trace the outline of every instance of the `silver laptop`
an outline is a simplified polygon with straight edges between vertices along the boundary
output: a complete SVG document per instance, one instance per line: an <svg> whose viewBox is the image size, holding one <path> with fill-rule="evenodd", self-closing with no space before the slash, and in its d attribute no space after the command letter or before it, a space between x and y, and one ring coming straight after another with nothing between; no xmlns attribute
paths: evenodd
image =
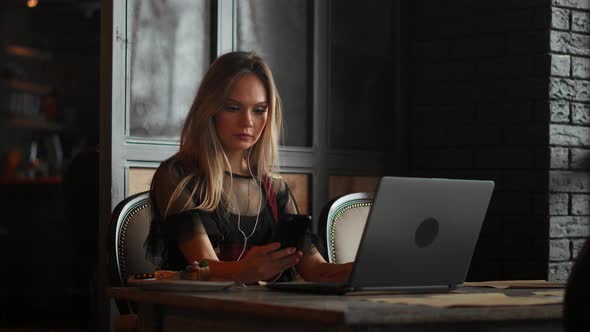
<svg viewBox="0 0 590 332"><path fill-rule="evenodd" d="M464 283L494 187L494 181L394 177L383 177L380 181L362 236L349 280L345 283L301 282L289 282L269 284L270 288L282 290L340 294L362 291L388 291L439 292L452 290Z"/></svg>

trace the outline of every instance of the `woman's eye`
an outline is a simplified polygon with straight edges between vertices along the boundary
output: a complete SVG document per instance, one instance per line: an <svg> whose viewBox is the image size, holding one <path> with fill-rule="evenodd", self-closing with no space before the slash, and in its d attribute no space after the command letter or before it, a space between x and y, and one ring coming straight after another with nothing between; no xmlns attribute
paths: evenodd
<svg viewBox="0 0 590 332"><path fill-rule="evenodd" d="M238 106L234 105L229 105L225 106L225 108L226 111L235 112L240 110Z"/></svg>
<svg viewBox="0 0 590 332"><path fill-rule="evenodd" d="M267 111L267 108L256 108L253 110L257 113L263 113Z"/></svg>

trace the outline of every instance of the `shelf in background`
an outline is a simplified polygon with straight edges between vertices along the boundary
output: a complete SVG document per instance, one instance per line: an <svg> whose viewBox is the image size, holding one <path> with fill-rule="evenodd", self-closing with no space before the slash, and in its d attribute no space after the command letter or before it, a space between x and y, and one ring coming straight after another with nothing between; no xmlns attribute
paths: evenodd
<svg viewBox="0 0 590 332"><path fill-rule="evenodd" d="M48 94L51 90L51 86L49 85L31 82L19 80L3 80L4 83L9 87L13 89L21 90L34 93L41 94Z"/></svg>
<svg viewBox="0 0 590 332"><path fill-rule="evenodd" d="M22 185L37 184L45 185L48 184L61 184L62 180L61 176L43 176L45 177L27 178L4 178L0 177L0 185L17 185L24 184Z"/></svg>
<svg viewBox="0 0 590 332"><path fill-rule="evenodd" d="M48 131L60 131L64 129L64 126L61 124L43 119L37 118L14 118L12 119L8 119L4 121L6 127L25 129L41 130Z"/></svg>
<svg viewBox="0 0 590 332"><path fill-rule="evenodd" d="M13 44L5 45L5 53L15 56L24 58L37 59L46 61L47 60L51 60L52 56L50 52L40 50L29 47L18 45Z"/></svg>

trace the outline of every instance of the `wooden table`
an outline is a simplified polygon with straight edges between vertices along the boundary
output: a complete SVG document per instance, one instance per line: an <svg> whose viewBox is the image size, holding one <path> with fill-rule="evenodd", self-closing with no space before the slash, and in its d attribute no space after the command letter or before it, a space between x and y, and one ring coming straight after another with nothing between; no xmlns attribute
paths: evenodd
<svg viewBox="0 0 590 332"><path fill-rule="evenodd" d="M544 305L509 307L482 307L438 308L427 306L384 303L368 301L379 297L408 296L404 295L349 295L345 296L300 294L281 292L260 287L236 288L218 292L167 292L130 288L110 288L107 292L112 298L131 301L138 304L139 312L138 331L318 331L523 331L563 331L561 320L562 305ZM503 292L509 295L530 295L531 289L496 290L489 288L476 288L464 287L458 291L471 293L486 292ZM409 296L425 296L419 294Z"/></svg>

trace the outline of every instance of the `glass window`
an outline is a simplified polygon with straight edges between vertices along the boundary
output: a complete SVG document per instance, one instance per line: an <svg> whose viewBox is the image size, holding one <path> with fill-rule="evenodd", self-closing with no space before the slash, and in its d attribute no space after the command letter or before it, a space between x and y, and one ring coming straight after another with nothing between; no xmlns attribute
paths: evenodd
<svg viewBox="0 0 590 332"><path fill-rule="evenodd" d="M155 168L130 167L128 171L128 185L127 196L150 190L151 182L154 174L156 170Z"/></svg>
<svg viewBox="0 0 590 332"><path fill-rule="evenodd" d="M269 63L282 100L284 124L284 144L294 146L310 146L312 130L310 125L312 116L310 93L311 89L310 70L311 66L309 33L311 29L309 10L310 6L308 0L242 0L235 1L236 9L236 24L237 28L236 49L246 51L254 51L260 55Z"/></svg>
<svg viewBox="0 0 590 332"><path fill-rule="evenodd" d="M363 2L361 6L357 0L340 0L331 2L330 13L331 17L330 36L330 92L329 101L330 147L341 149L379 149L385 147L393 139L386 128L391 128L395 105L394 54L394 1L384 0Z"/></svg>
<svg viewBox="0 0 590 332"><path fill-rule="evenodd" d="M175 139L179 137L183 121L193 101L200 81L210 61L210 1L177 0L169 1L150 0L148 1L132 0L128 2L128 25L130 81L129 130L130 135L136 137L167 139Z"/></svg>
<svg viewBox="0 0 590 332"><path fill-rule="evenodd" d="M280 174L284 179L287 184L297 203L299 210L299 214L311 214L310 207L310 183L311 177L309 174L285 173Z"/></svg>
<svg viewBox="0 0 590 332"><path fill-rule="evenodd" d="M330 199L336 198L346 194L360 192L375 192L377 188L379 181L380 177L364 176L330 176L330 189L329 193Z"/></svg>

